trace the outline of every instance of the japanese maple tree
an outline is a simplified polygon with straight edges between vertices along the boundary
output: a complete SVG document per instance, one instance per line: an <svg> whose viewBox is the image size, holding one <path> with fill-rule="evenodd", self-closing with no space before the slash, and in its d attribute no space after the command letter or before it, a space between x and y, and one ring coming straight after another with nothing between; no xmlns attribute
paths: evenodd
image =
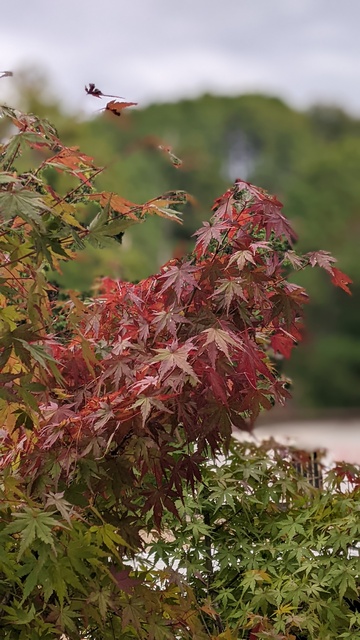
<svg viewBox="0 0 360 640"><path fill-rule="evenodd" d="M323 251L299 256L291 246L295 236L276 197L240 180L214 203L212 218L196 234L195 250L183 260L170 260L159 272L136 284L103 277L91 299L70 290L61 300L48 278L49 269L61 272L63 262L77 260L77 252L88 244L117 246L118 240L129 226L142 223L151 214L180 221L179 206L188 198L184 192L170 192L138 205L116 194L97 191L95 181L100 171L92 159L74 147L66 147L48 122L3 106L1 115L9 133L0 147L0 343L1 487L0 629L7 640L65 638L233 638L230 626L226 632L204 624L204 601L199 601L195 586L175 569L165 572L147 552L157 535L167 535L169 515L180 523L186 520L184 509L189 491L197 495L209 460L228 451L233 430L250 431L260 412L288 399L287 382L276 369L274 356L287 357L301 338L303 307L307 300L306 291L288 280L289 271L310 265L325 268L334 283L348 292L349 279L333 265L334 259ZM90 224L82 225L80 212L89 205L98 209ZM50 176L54 171L63 177L62 190L52 187Z"/></svg>

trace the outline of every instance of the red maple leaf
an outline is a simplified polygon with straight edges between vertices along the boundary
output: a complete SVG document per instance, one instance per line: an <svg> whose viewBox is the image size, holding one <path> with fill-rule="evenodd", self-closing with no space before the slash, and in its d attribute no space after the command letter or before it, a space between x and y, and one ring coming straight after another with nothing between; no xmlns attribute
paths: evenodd
<svg viewBox="0 0 360 640"><path fill-rule="evenodd" d="M342 289L349 294L352 295L351 291L347 285L352 283L353 281L344 273L338 269L336 268L332 268L332 275L331 282Z"/></svg>
<svg viewBox="0 0 360 640"><path fill-rule="evenodd" d="M212 224L206 221L207 222L203 222L203 227L194 233L193 235L198 237L195 247L195 251L198 256L204 254L209 245L212 240L221 241L222 233L228 229L232 226L227 222L223 222L219 221Z"/></svg>
<svg viewBox="0 0 360 640"><path fill-rule="evenodd" d="M171 287L175 293L179 302L182 291L186 284L199 289L197 282L192 274L198 272L199 270L198 266L194 266L189 262L184 262L184 263L171 266L166 269L166 272L161 275L159 279L166 280L160 290L161 294Z"/></svg>
<svg viewBox="0 0 360 640"><path fill-rule="evenodd" d="M110 572L114 581L118 588L128 594L131 594L137 585L141 584L141 580L130 576L131 570L129 569L124 569L118 572L114 566L110 568Z"/></svg>
<svg viewBox="0 0 360 640"><path fill-rule="evenodd" d="M250 631L249 638L249 640L258 640L259 636L258 634L260 634L263 630L263 626L261 623L257 623Z"/></svg>
<svg viewBox="0 0 360 640"><path fill-rule="evenodd" d="M212 295L215 298L219 301L220 307L225 307L228 313L229 312L230 306L234 299L237 300L242 300L248 302L245 294L243 285L238 282L238 279L219 279L219 285Z"/></svg>
<svg viewBox="0 0 360 640"><path fill-rule="evenodd" d="M105 110L111 111L114 115L119 116L120 116L122 111L126 108L137 105L137 103L133 102L119 102L115 100L112 100L106 104Z"/></svg>
<svg viewBox="0 0 360 640"><path fill-rule="evenodd" d="M291 250L288 250L284 255L284 261L289 261L291 265L294 269L299 269L303 267L304 265L304 261L303 256L301 256L297 255L295 251Z"/></svg>
<svg viewBox="0 0 360 640"><path fill-rule="evenodd" d="M285 217L280 211L279 207L275 206L271 203L272 204L265 209L265 218L266 238L269 239L272 232L278 237L284 236L290 244L292 241L297 239L297 237L291 226L289 222Z"/></svg>
<svg viewBox="0 0 360 640"><path fill-rule="evenodd" d="M222 352L230 362L229 346L234 348L238 351L243 351L244 347L240 339L236 336L232 337L229 332L219 328L212 328L204 330L202 333L205 334L206 338L204 345L205 347L212 344L216 345L218 351Z"/></svg>
<svg viewBox="0 0 360 640"><path fill-rule="evenodd" d="M321 251L307 253L306 255L309 259L310 264L313 268L316 265L328 271L331 275L333 272L333 268L332 264L337 260L327 251L319 250Z"/></svg>
<svg viewBox="0 0 360 640"><path fill-rule="evenodd" d="M215 398L225 405L229 404L227 396L228 389L227 389L224 376L220 375L215 369L210 367L206 367L205 374Z"/></svg>
<svg viewBox="0 0 360 640"><path fill-rule="evenodd" d="M289 358L291 354L293 348L297 343L293 336L286 331L282 330L271 337L271 346L274 351L282 354L285 358Z"/></svg>

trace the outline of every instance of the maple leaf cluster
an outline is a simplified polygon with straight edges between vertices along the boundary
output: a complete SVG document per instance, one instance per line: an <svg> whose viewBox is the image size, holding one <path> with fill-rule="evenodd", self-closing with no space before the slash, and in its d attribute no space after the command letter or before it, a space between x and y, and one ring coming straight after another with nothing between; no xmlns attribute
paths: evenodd
<svg viewBox="0 0 360 640"><path fill-rule="evenodd" d="M158 273L136 284L104 278L97 296L85 304L73 292L67 305L69 326L66 340L51 333L53 309L32 256L38 249L26 251L6 265L4 273L13 293L9 331L2 353L7 399L26 404L19 412L15 427L32 424L34 431L4 441L4 466L20 458L28 477L40 477L49 454L63 479L72 479L80 460L125 460L128 471L127 483L142 489L144 511L153 508L158 527L164 509L175 510L174 501L181 492L182 480L193 486L201 459L228 446L233 429L250 431L260 412L276 403L283 404L288 397L287 383L278 373L272 356L287 357L301 338L303 307L308 298L303 288L286 280L290 265L296 269L319 265L329 272L334 283L347 290L348 278L333 266L334 260L326 251L299 256L291 247L295 236L277 198L248 183L240 180L214 203L212 219L196 232L195 250L183 260L170 260ZM98 171L91 158L72 147L64 147L50 126L43 127L34 116L18 116L10 110L5 110L19 130L14 149L9 142L6 148L3 167L9 168L24 142L34 150L55 149L57 153L45 158L37 171L51 167L76 177L81 184L72 191L73 207L44 183L42 197L23 186L32 185L32 176L17 177L6 173L0 207L15 214L11 232L23 244L23 236L34 224L42 252L52 268L60 269L57 254L71 260L74 256L66 232L79 247L86 239L99 244L120 234L131 224L136 224L153 214L179 221L179 212L172 207L187 200L183 192L170 192L139 206L111 193L95 191L92 182ZM26 405L32 395L16 381L19 376L16 366L9 366L14 349L25 371L46 390L32 401L33 415L30 421ZM98 202L102 208L86 230L75 218L76 191L80 188L79 198ZM52 215L53 224L65 227L51 243L45 221ZM189 445L189 455L179 457L178 450ZM91 84L87 93L100 97ZM28 314L33 321L29 325L21 320ZM19 273L26 277L19 287ZM36 282L36 298L32 282Z"/></svg>
<svg viewBox="0 0 360 640"><path fill-rule="evenodd" d="M101 171L91 158L74 147L64 146L50 123L3 106L0 113L18 132L0 145L0 414L4 427L0 430L1 514L0 535L4 552L4 579L0 588L1 616L16 640L48 630L52 633L64 632L69 638L92 637L90 629L108 629L111 637L168 638L204 638L202 614L218 619L210 601L199 608L193 591L180 574L169 568L134 571L132 561L147 545L170 521L182 522L179 505L184 505L188 486L195 496L210 457L227 450L233 430L251 430L260 412L288 399L287 383L275 367L276 358L290 356L293 346L301 339L303 307L307 300L304 289L288 281L289 269L321 266L336 284L347 291L350 280L334 266L334 260L326 251L298 255L291 246L295 236L276 197L240 179L214 203L212 219L197 230L194 251L182 260L171 260L156 274L136 284L104 278L90 300L71 290L63 301L57 299L56 289L47 279L48 270L61 271L61 261L74 260L87 243L108 247L131 225L142 223L151 214L180 222L178 207L188 199L182 191L170 192L141 204L95 188L94 181ZM45 180L49 167L77 182L65 195L56 192ZM24 173L17 168L17 159L25 149L41 163ZM77 212L86 203L99 209L89 226L79 223ZM86 92L96 97L104 95L92 84ZM207 535L207 523L195 522L201 535Z"/></svg>
<svg viewBox="0 0 360 640"><path fill-rule="evenodd" d="M180 492L183 479L192 485L199 474L197 463L210 451L213 455L228 443L233 429L250 430L262 409L270 409L275 402L283 404L289 396L286 383L276 371L272 355L289 356L293 347L301 338L303 304L308 301L304 289L287 281L286 274L294 233L281 211L281 203L274 197L248 183L239 181L215 202L212 220L197 231L194 252L184 260L172 260L163 266L159 273L136 284L104 279L98 296L82 308L77 335L67 344L51 341L51 355L60 365L67 402L53 401L51 415L40 423L32 453L24 463L32 474L41 470L43 454L50 451L65 476L72 474L78 461L85 457L129 457L129 473L144 495L144 511L153 508L158 527L164 509L175 511L174 500ZM299 259L301 265L322 263L321 253ZM186 443L195 446L191 455L178 458L176 451ZM123 201L121 210L131 215L131 204ZM152 477L149 487L144 478Z"/></svg>

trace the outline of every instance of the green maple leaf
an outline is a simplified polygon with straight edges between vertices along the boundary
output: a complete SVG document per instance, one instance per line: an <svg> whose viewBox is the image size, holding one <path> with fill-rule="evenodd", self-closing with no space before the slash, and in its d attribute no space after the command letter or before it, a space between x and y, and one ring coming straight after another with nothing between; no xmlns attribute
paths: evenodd
<svg viewBox="0 0 360 640"><path fill-rule="evenodd" d="M16 533L20 534L21 542L17 559L19 560L25 551L31 544L37 538L54 548L54 544L52 528L62 526L59 521L51 516L56 512L43 512L32 509L26 507L22 513L14 513L15 520L4 528L4 533L12 534Z"/></svg>
<svg viewBox="0 0 360 640"><path fill-rule="evenodd" d="M60 384L63 380L62 376L57 367L57 361L46 351L44 347L36 344L30 344L25 340L17 338L17 343L20 343L25 350L30 353L34 360L43 368L47 371L51 370L51 372Z"/></svg>
<svg viewBox="0 0 360 640"><path fill-rule="evenodd" d="M14 607L11 607L4 605L3 606L4 611L6 611L8 615L4 616L4 621L6 621L12 625L28 625L36 616L36 611L33 603L29 608L25 608L19 604L18 608L14 608L19 603L14 603Z"/></svg>
<svg viewBox="0 0 360 640"><path fill-rule="evenodd" d="M141 623L144 617L145 608L143 598L136 597L131 599L128 603L124 605L122 613L122 625L124 630L128 627L133 627L136 631L141 632Z"/></svg>
<svg viewBox="0 0 360 640"><path fill-rule="evenodd" d="M5 219L10 219L15 216L18 216L29 222L31 220L37 224L45 232L45 227L39 213L43 211L48 211L48 208L42 200L38 193L24 189L20 189L18 190L8 191L0 194L0 211Z"/></svg>
<svg viewBox="0 0 360 640"><path fill-rule="evenodd" d="M111 590L110 586L108 586L96 591L91 592L87 599L87 602L97 604L101 616L103 620L105 620L108 609L111 603Z"/></svg>

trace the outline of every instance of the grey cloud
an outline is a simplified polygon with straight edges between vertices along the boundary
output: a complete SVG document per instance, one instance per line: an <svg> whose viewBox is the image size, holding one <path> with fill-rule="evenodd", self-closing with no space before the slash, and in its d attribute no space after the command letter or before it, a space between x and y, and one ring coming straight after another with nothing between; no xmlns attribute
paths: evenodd
<svg viewBox="0 0 360 640"><path fill-rule="evenodd" d="M357 34L360 17L360 3L356 0L316 0L209 0L134 0L130 1L94 0L63 0L49 4L44 0L33 0L18 7L9 3L1 9L0 37L2 52L0 66L16 68L27 63L36 63L45 69L73 107L86 109L89 103L82 94L84 82L95 81L103 90L114 91L143 103L195 95L205 90L221 93L234 93L254 90L275 93L301 106L317 100L337 102L360 113L360 42Z"/></svg>

